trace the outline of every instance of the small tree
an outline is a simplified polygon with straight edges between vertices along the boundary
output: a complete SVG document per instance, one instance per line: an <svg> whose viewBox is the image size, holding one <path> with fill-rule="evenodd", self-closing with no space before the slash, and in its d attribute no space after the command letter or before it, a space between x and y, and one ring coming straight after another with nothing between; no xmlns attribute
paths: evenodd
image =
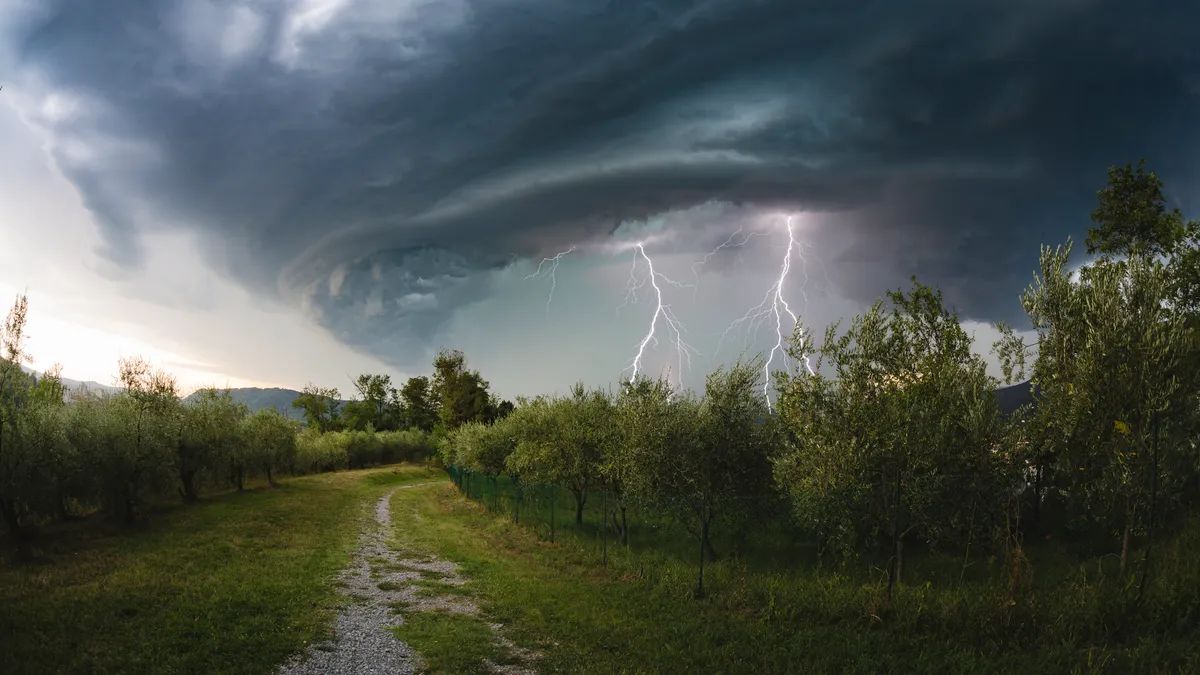
<svg viewBox="0 0 1200 675"><path fill-rule="evenodd" d="M183 408L177 455L177 465L180 473L181 493L186 502L198 499L197 481L202 475L215 474L223 465L229 468L232 482L239 490L243 489L247 464L251 463L255 448L247 446L240 427L247 413L246 405L235 400L230 391L208 388L197 391L191 403Z"/></svg>
<svg viewBox="0 0 1200 675"><path fill-rule="evenodd" d="M115 400L110 423L125 427L123 436L108 456L109 497L111 506L128 522L134 521L145 491L163 482L169 471L178 430L175 413L177 402L175 378L151 365L141 357L123 358L119 362L119 381L124 389Z"/></svg>
<svg viewBox="0 0 1200 675"><path fill-rule="evenodd" d="M587 391L582 384L576 384L570 397L550 399L541 404L546 406L538 425L522 429L518 446L506 462L510 470L524 479L562 486L571 492L576 502L576 523L581 525L588 493L597 479L602 452L607 442L605 435L611 423L612 408L610 396L603 390Z"/></svg>
<svg viewBox="0 0 1200 675"><path fill-rule="evenodd" d="M266 476L269 485L276 486L273 473L291 466L296 460L298 423L274 409L261 409L243 420L244 439L252 450L251 455Z"/></svg>

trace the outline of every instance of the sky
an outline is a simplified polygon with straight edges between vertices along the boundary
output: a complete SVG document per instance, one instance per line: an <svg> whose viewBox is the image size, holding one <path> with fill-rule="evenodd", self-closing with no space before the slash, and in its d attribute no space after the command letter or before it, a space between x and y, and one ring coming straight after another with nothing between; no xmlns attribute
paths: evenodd
<svg viewBox="0 0 1200 675"><path fill-rule="evenodd" d="M425 375L438 348L459 348L502 397L564 391L575 381L608 386L636 371L699 387L711 369L772 348L797 318L818 334L911 278L939 287L987 356L997 320L1027 328L1018 295L1032 280L1040 245L1082 240L1108 167L1144 157L1165 182L1170 203L1194 215L1200 204L1200 7L1185 0L910 0L628 0L5 0L0 15L0 299L27 290L31 306L29 347L38 368L60 361L68 378L112 383L118 357L140 354L177 374L182 386L349 386L358 372ZM772 368L795 368L776 351Z"/></svg>

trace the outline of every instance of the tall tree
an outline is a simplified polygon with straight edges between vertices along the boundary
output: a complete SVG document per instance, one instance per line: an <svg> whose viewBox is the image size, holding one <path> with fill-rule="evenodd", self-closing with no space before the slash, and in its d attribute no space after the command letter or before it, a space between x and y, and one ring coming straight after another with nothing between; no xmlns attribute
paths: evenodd
<svg viewBox="0 0 1200 675"><path fill-rule="evenodd" d="M391 379L389 375L362 374L355 379L354 384L358 398L346 405L344 415L348 427L361 430L370 426L379 432L397 429L400 422L395 389L391 386Z"/></svg>
<svg viewBox="0 0 1200 675"><path fill-rule="evenodd" d="M441 350L434 360L434 374L431 386L434 398L439 407L439 422L446 430L452 430L467 422L474 421L489 422L495 419L495 407L489 392L489 385L477 371L467 369L465 355L459 350Z"/></svg>
<svg viewBox="0 0 1200 675"><path fill-rule="evenodd" d="M1152 258L1169 254L1186 235L1187 229L1180 209L1167 210L1162 182L1153 171L1145 171L1145 160L1141 159L1135 168L1132 164L1109 167L1108 184L1098 192L1099 204L1091 216L1097 227L1089 228L1086 242L1087 252L1110 258L1116 256L1141 256Z"/></svg>
<svg viewBox="0 0 1200 675"><path fill-rule="evenodd" d="M439 420L438 405L434 397L430 379L424 376L415 376L409 378L399 391L404 426L408 428L417 428L427 432L432 430Z"/></svg>
<svg viewBox="0 0 1200 675"><path fill-rule="evenodd" d="M341 417L339 408L341 404L338 388L321 388L309 382L292 404L293 407L302 411L307 425L323 432L335 430L340 427Z"/></svg>
<svg viewBox="0 0 1200 675"><path fill-rule="evenodd" d="M1156 419L1163 423L1165 452L1183 443L1186 417L1195 417L1195 405L1178 405L1188 390L1184 385L1195 380L1184 365L1193 362L1197 347L1195 329L1188 329L1186 312L1170 301L1170 273L1167 265L1136 251L1125 261L1102 260L1082 268L1076 280L1067 271L1071 245L1043 250L1040 274L1021 299L1037 333L1037 355L1031 376L1038 389L1037 426L1053 431L1045 439L1057 493L1063 495L1072 527L1092 525L1121 532L1121 570L1127 567L1132 539L1148 519L1153 491L1177 492L1191 471L1181 461L1178 472L1162 472L1159 458L1151 452Z"/></svg>

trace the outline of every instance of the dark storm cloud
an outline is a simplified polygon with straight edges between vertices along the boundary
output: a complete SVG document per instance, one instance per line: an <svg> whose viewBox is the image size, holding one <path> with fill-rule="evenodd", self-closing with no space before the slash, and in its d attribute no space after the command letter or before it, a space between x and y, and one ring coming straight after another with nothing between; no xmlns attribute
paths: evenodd
<svg viewBox="0 0 1200 675"><path fill-rule="evenodd" d="M303 300L343 339L391 357L397 332L431 340L452 311L487 291L477 272L608 236L618 223L723 199L758 209L795 208L826 212L814 237L828 254L829 276L859 299L870 300L912 274L941 286L966 318L1012 318L1018 287L1028 280L1040 244L1081 232L1107 165L1146 156L1184 200L1194 199L1200 113L1200 6L1185 1L1027 0L603 2L508 1L178 2L95 0L38 4L37 12L13 21L14 69L33 103L40 91L62 91L99 104L44 123L57 135L142 142L155 151L148 161L78 161L67 171L104 229L110 257L128 266L138 263L136 232L157 226L149 211L205 233L211 262L256 290ZM713 242L707 237L679 238L697 251Z"/></svg>

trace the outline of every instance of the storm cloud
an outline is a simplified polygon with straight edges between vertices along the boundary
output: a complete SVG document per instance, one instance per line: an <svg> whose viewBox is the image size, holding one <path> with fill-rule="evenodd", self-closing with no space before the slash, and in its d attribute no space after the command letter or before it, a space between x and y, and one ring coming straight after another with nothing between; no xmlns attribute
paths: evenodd
<svg viewBox="0 0 1200 675"><path fill-rule="evenodd" d="M194 231L206 264L256 294L300 306L341 340L403 366L416 357L397 345L431 345L460 308L487 297L494 274L517 258L536 260L572 246L601 248L632 222L681 234L663 239L669 253L703 255L740 225L794 210L810 213L805 231L842 294L865 304L912 275L940 287L965 319L1016 319L1016 294L1029 279L1041 244L1081 235L1107 166L1146 157L1185 211L1200 199L1200 4L1182 1L1045 0L737 0L630 2L579 0L169 0L39 0L0 10L0 56L6 88L28 123L44 131L59 170L75 185L104 235L100 253L132 276L145 264L144 236L159 229Z"/></svg>

